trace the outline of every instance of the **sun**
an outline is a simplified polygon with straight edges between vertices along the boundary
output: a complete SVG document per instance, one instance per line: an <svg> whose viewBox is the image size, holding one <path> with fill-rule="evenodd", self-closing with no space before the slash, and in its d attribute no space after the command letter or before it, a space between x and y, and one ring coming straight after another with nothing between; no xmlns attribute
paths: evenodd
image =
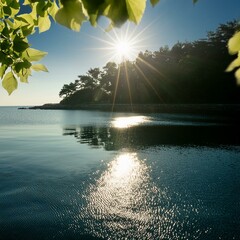
<svg viewBox="0 0 240 240"><path fill-rule="evenodd" d="M119 39L113 44L115 45L113 45L116 56L123 60L126 59L132 58L131 57L131 56L133 48L131 41L130 41L126 39Z"/></svg>
<svg viewBox="0 0 240 240"><path fill-rule="evenodd" d="M103 27L99 25L97 26L100 31L102 37L98 37L86 34L90 37L100 42L102 44L98 47L91 48L87 49L89 50L97 51L95 50L101 51L100 57L106 62L114 62L118 64L128 61L134 61L137 59L140 52L144 52L148 48L151 41L152 34L149 30L151 25L155 22L153 22L148 25L144 27L137 26L129 22L120 28L113 28L110 26Z"/></svg>
<svg viewBox="0 0 240 240"><path fill-rule="evenodd" d="M141 29L143 30L138 31L138 28L129 24L126 25L120 29L116 28L113 28L110 32L106 31L99 26L99 27L105 34L106 38L105 39L95 38L104 44L99 48L97 49L104 51L104 55L105 57L109 57L107 62L113 61L117 63L120 63L126 61L134 61L137 57L139 53L145 46L144 42L146 42L145 33L143 37L143 34L146 29Z"/></svg>
<svg viewBox="0 0 240 240"><path fill-rule="evenodd" d="M112 41L107 44L111 45L109 46L110 54L112 55L112 59L117 62L122 62L126 60L134 60L136 57L139 51L139 43L140 39L135 36L133 36L126 31L125 33L121 32L113 31L114 33L114 37L111 38Z"/></svg>

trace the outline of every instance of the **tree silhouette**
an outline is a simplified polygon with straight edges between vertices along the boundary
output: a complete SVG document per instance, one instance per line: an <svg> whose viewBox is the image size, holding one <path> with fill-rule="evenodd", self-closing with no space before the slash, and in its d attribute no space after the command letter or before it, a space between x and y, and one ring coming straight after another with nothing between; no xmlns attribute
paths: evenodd
<svg viewBox="0 0 240 240"><path fill-rule="evenodd" d="M208 33L206 38L197 41L184 43L178 42L170 49L168 46L162 47L157 51L152 52L150 51L140 52L134 62L125 61L117 65L116 63L110 62L105 65L102 70L98 68L91 69L84 75L79 76L78 85L78 90L67 95L62 95L64 98L61 103L68 104L79 104L88 102L121 104L152 103L235 103L240 101L239 88L232 73L225 72L228 62L233 60L233 57L229 55L226 47L229 37L240 27L236 21L232 21L225 24L221 24L216 30ZM69 88L73 83L70 84Z"/></svg>

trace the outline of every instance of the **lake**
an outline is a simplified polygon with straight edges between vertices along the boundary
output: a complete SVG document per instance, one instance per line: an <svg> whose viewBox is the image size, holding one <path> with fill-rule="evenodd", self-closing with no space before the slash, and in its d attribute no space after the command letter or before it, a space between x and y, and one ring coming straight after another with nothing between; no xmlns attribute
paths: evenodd
<svg viewBox="0 0 240 240"><path fill-rule="evenodd" d="M113 113L96 111L64 110L19 110L15 107L0 107L0 239L50 239L240 239L240 127L236 124L217 117L185 114L161 114Z"/></svg>

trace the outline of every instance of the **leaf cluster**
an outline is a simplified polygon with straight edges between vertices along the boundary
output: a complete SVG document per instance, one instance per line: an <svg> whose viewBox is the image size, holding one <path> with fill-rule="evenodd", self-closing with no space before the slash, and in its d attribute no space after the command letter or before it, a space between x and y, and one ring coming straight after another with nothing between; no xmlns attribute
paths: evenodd
<svg viewBox="0 0 240 240"><path fill-rule="evenodd" d="M237 58L233 61L230 64L226 70L228 72L232 71L237 68L237 70L235 72L235 76L237 80L239 85L240 85L240 31L237 31L230 39L228 43L228 49L230 54L235 55L237 54Z"/></svg>
<svg viewBox="0 0 240 240"><path fill-rule="evenodd" d="M112 0L24 0L24 2L20 0L0 0L0 77L2 80L2 85L10 95L18 87L18 81L26 83L33 70L36 71L47 71L46 67L39 63L34 65L34 62L42 59L47 53L30 47L28 40L28 36L36 33L36 28L40 34L50 29L52 20L75 31L79 31L81 26L84 21L89 21L95 27L100 16L104 16L110 19L110 27L119 26L128 20L138 24L145 10L147 0L122 0L118 1ZM159 0L151 0L152 5L156 4Z"/></svg>
<svg viewBox="0 0 240 240"><path fill-rule="evenodd" d="M42 64L33 64L42 59L47 53L33 48L32 49L28 41L28 36L35 33L37 27L41 33L49 29L51 24L49 17L50 14L54 18L54 2L50 1L25 0L23 4L20 4L19 0L1 0L0 5L0 77L2 80L2 85L10 95L18 86L18 81L25 83L27 83L29 76L31 76L33 70L36 71L48 71L46 67ZM28 13L23 13L22 8L23 5L28 8Z"/></svg>

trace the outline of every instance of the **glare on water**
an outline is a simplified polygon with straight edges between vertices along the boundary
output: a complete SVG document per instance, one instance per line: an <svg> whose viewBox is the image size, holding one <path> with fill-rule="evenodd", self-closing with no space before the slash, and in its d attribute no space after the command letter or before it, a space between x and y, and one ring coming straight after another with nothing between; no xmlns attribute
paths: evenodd
<svg viewBox="0 0 240 240"><path fill-rule="evenodd" d="M147 182L149 177L147 173L147 167L143 163L139 161L136 154L132 153L127 153L119 156L113 161L110 163L107 171L103 173L103 174L98 181L95 190L90 193L89 200L89 205L94 206L95 210L101 209L102 214L111 215L115 215L119 218L123 217L123 218L140 220L138 219L148 218L144 212L140 212L131 210L131 207L141 201L141 194L143 194L144 189L142 190L140 189L144 186L144 182Z"/></svg>
<svg viewBox="0 0 240 240"><path fill-rule="evenodd" d="M166 188L161 189L154 184L150 176L151 169L147 165L145 161L140 159L137 153L126 152L119 155L109 163L106 170L99 178L96 183L91 185L86 195L86 206L80 212L79 219L85 222L90 235L105 238L109 233L119 239L123 237L136 237L150 239L154 239L157 237L162 237L159 239L187 239L187 233L183 233L184 229L183 226L188 224L187 220L180 220L180 206L171 203L171 197ZM189 215L196 211L194 207L187 204L181 207ZM201 233L198 229L195 237ZM77 227L77 222L75 222L75 227ZM180 194L178 197L181 198Z"/></svg>
<svg viewBox="0 0 240 240"><path fill-rule="evenodd" d="M119 117L115 118L112 122L113 127L120 128L126 128L139 125L150 121L150 119L145 116L132 116L130 117Z"/></svg>

